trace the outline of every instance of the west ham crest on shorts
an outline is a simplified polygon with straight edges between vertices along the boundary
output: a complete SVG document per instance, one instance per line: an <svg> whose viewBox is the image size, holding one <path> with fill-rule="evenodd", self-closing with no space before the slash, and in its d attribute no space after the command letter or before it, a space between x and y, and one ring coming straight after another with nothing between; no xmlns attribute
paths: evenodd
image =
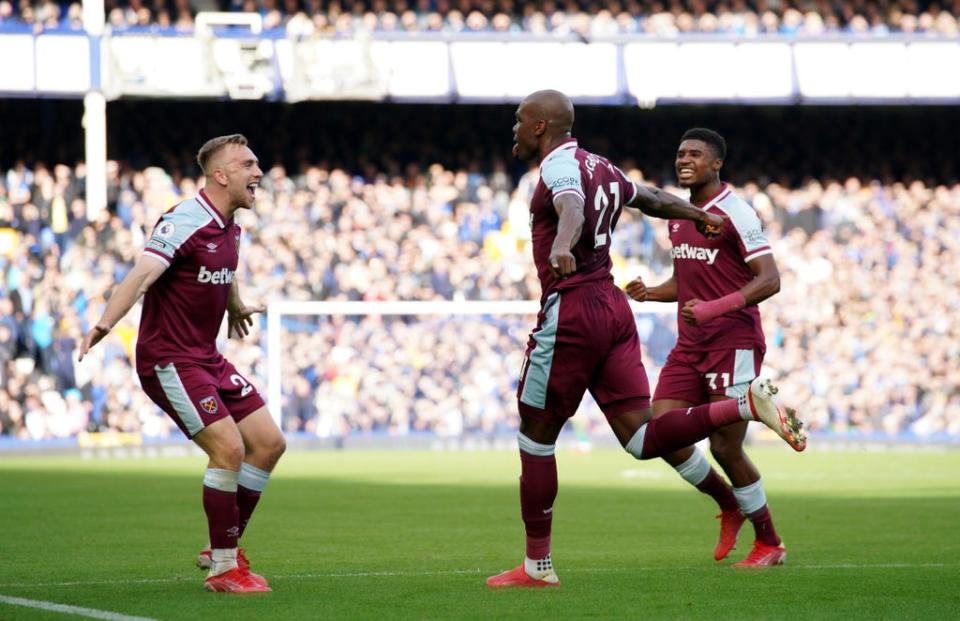
<svg viewBox="0 0 960 621"><path fill-rule="evenodd" d="M213 396L209 396L204 398L199 401L199 405L209 414L215 414L218 410L218 404L216 400Z"/></svg>

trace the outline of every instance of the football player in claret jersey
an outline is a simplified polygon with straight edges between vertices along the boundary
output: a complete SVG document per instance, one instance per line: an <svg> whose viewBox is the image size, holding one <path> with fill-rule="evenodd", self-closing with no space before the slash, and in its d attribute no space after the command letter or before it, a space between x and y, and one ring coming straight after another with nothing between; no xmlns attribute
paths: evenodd
<svg viewBox="0 0 960 621"><path fill-rule="evenodd" d="M612 234L624 205L636 208L649 215L683 221L698 230L698 239L719 233L725 220L658 189L638 186L605 158L582 149L571 135L575 112L569 98L556 91L538 91L525 98L516 112L513 154L521 159L540 162L540 178L530 204L533 254L542 289L539 323L530 336L518 387L521 515L526 529L526 555L522 565L487 579L490 587L540 587L560 584L550 556L553 504L558 491L555 445L562 427L577 409L585 391L589 389L623 448L639 460L659 457L706 437L717 428L747 420L763 421L789 443L794 443L795 422L774 401L769 387L756 383L742 399L673 410L653 420L635 320L625 294L613 283L609 250Z"/></svg>
<svg viewBox="0 0 960 621"><path fill-rule="evenodd" d="M233 217L238 209L251 209L262 173L256 157L241 134L216 137L204 144L196 157L206 181L198 196L180 203L162 215L135 266L116 287L100 320L89 330L79 349L80 359L107 334L143 294L144 300L136 350L136 367L143 389L210 458L203 480L202 502L208 520L209 546L198 555L197 564L210 570L204 584L207 590L238 593L271 591L265 579L249 570L249 562L237 543L285 446L283 435L269 414L257 389L217 350L216 339L226 312L228 319L228 334L243 338L252 326L252 315L265 309L243 305L235 277L241 231Z"/></svg>
<svg viewBox="0 0 960 621"><path fill-rule="evenodd" d="M660 374L652 404L655 418L678 408L740 398L749 393L751 383L758 376L766 347L757 304L777 293L780 285L778 269L755 209L735 195L719 175L726 153L726 141L713 130L694 128L684 133L676 157L675 166L680 185L691 190L690 201L705 212L724 216L721 235L705 240L685 220L670 220L669 227L674 269L670 280L648 289L640 278L626 285L627 293L637 301L677 302L679 339ZM719 429L710 435L711 452L733 483L732 489L712 467L697 447L687 447L663 457L690 483L715 499L720 508L721 534L713 555L719 561L727 556L736 543L740 528L747 517L753 522L756 538L752 551L734 567L761 567L783 564L787 552L774 528L759 472L742 449L747 427L745 421ZM805 440L798 428L796 448L802 451Z"/></svg>

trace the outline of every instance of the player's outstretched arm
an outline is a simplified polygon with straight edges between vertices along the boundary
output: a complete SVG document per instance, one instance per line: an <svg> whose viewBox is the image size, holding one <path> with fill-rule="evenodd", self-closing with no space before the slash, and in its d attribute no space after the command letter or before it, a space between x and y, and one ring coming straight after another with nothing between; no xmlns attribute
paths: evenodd
<svg viewBox="0 0 960 621"><path fill-rule="evenodd" d="M163 273L167 268L166 264L143 253L133 268L113 291L103 314L97 323L88 331L80 345L78 360L82 360L86 353L109 333L116 323L125 316L136 302Z"/></svg>
<svg viewBox="0 0 960 621"><path fill-rule="evenodd" d="M580 238L585 217L583 212L584 200L579 194L568 192L554 198L554 207L559 217L557 232L552 247L549 259L551 267L556 275L561 278L571 275L576 271L576 261L571 250Z"/></svg>
<svg viewBox="0 0 960 621"><path fill-rule="evenodd" d="M627 206L637 208L645 214L654 217L665 219L677 219L690 220L698 223L698 230L706 236L711 237L719 234L723 224L723 218L718 215L706 212L695 207L690 203L659 188L652 187L635 184L637 194Z"/></svg>

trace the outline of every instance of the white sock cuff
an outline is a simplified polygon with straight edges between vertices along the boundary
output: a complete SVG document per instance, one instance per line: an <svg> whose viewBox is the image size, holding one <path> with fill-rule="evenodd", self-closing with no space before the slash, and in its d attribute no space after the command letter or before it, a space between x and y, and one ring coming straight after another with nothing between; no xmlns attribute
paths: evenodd
<svg viewBox="0 0 960 621"><path fill-rule="evenodd" d="M555 444L543 444L533 441L522 433L518 432L517 437L520 450L525 453L535 456L552 456L555 452Z"/></svg>
<svg viewBox="0 0 960 621"><path fill-rule="evenodd" d="M265 489L270 477L270 472L263 470L244 462L242 463L239 475L239 485L254 491L261 492Z"/></svg>
<svg viewBox="0 0 960 621"><path fill-rule="evenodd" d="M741 488L733 488L733 492L742 511L746 516L762 508L767 502L761 479L752 484Z"/></svg>
<svg viewBox="0 0 960 621"><path fill-rule="evenodd" d="M643 459L642 455L646 431L647 423L643 423L635 433L624 448L628 453L632 455L637 459Z"/></svg>
<svg viewBox="0 0 960 621"><path fill-rule="evenodd" d="M231 548L227 549L211 549L211 560L219 562L230 561L236 561L237 557L237 548Z"/></svg>
<svg viewBox="0 0 960 621"><path fill-rule="evenodd" d="M686 481L695 486L703 482L710 472L711 467L703 453L698 447L694 447L693 455L683 463L674 467L677 471Z"/></svg>
<svg viewBox="0 0 960 621"><path fill-rule="evenodd" d="M551 555L549 554L543 559L531 559L525 556L524 567L527 574L535 579L540 579L546 574L553 572L553 568Z"/></svg>
<svg viewBox="0 0 960 621"><path fill-rule="evenodd" d="M240 472L215 468L208 468L205 473L203 480L203 485L210 488L222 491L235 493L237 489Z"/></svg>

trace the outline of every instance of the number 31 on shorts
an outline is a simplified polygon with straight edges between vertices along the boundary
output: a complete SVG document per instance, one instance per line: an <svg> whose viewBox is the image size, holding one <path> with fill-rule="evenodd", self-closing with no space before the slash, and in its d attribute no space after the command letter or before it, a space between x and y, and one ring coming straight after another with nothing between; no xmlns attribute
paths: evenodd
<svg viewBox="0 0 960 621"><path fill-rule="evenodd" d="M730 373L705 373L704 375L708 381L709 387L712 391L718 389L717 381L718 376L723 384L719 387L726 388L730 386Z"/></svg>

